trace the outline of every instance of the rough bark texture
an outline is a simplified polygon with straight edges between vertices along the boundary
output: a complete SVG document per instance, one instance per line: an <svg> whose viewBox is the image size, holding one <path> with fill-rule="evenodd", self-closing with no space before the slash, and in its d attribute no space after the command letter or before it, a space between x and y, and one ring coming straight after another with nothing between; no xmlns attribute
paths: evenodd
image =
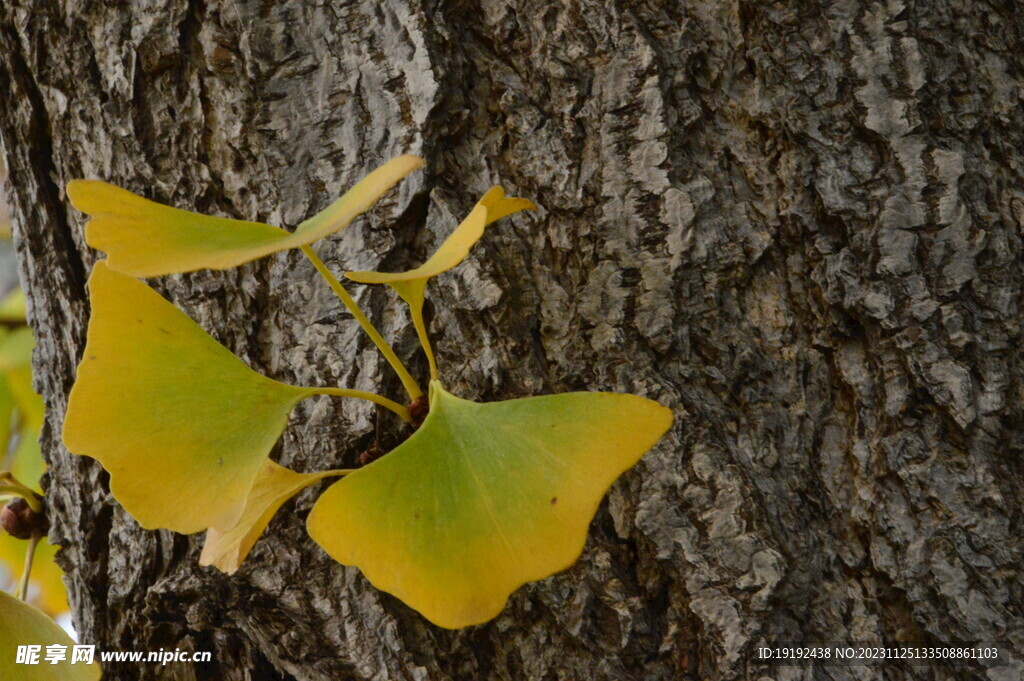
<svg viewBox="0 0 1024 681"><path fill-rule="evenodd" d="M22 276L38 336L38 385L49 407L44 442L56 540L61 543L78 630L105 649L212 649L215 665L112 666L110 680L561 679L1021 679L1024 642L1021 294L1024 208L1024 20L1011 0L776 2L487 0L483 2L138 0L112 10L97 2L6 1L0 11L0 125ZM106 477L97 463L67 454L57 436L90 312L83 284L98 255L83 243L83 216L70 208L62 187L73 177L99 177L180 207L291 226L312 215L377 162L402 152L422 154L429 165L350 230L317 246L331 268L400 267L421 261L492 182L537 201L542 210L494 225L466 264L432 284L434 337L449 388L467 397L489 399L586 388L638 392L675 408L677 425L613 490L595 521L584 557L571 571L519 590L496 622L459 632L442 631L328 558L302 531L315 489L287 505L234 578L197 566L201 538L142 531L106 492ZM166 277L153 284L255 368L279 380L401 391L398 383L312 268L293 252L230 271ZM1006 641L1016 650L1005 667L769 668L751 662L751 650L766 641ZM346 465L373 435L376 414L364 404L320 398L302 403L274 456L299 471ZM358 289L358 297L422 377L426 370L407 317L384 290Z"/></svg>

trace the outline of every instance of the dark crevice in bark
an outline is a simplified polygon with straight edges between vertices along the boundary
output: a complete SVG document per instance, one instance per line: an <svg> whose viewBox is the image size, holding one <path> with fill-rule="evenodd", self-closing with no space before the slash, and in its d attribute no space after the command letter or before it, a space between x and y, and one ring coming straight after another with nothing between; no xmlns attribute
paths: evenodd
<svg viewBox="0 0 1024 681"><path fill-rule="evenodd" d="M8 96L21 100L21 109L30 118L25 130L28 139L7 139L4 143L5 148L27 149L28 164L14 163L8 157L9 179L12 185L35 185L39 188L34 200L45 205L51 218L50 225L34 225L35 229L52 229L55 245L53 253L38 253L37 258L56 267L63 267L67 273L69 286L74 287L68 294L83 300L86 278L85 268L71 233L63 200L63 191L53 182L57 175L53 159L52 137L47 110L31 69L26 62L17 33L9 26L0 26L5 44L6 80L11 89ZM21 243L32 250L38 241L21 234ZM25 172L31 172L34 178L30 182L18 176Z"/></svg>

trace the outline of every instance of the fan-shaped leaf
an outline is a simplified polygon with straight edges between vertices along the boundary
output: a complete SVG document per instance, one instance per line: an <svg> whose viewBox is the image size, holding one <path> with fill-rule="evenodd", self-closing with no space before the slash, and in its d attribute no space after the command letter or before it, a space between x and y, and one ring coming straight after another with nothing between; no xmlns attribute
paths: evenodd
<svg viewBox="0 0 1024 681"><path fill-rule="evenodd" d="M71 663L73 640L51 619L35 608L5 593L0 592L0 679L23 681L99 681L102 672L97 664ZM45 663L32 665L16 664L18 646L41 645L41 662L45 655L46 646L54 645L65 646L67 651L67 659L56 664Z"/></svg>
<svg viewBox="0 0 1024 681"><path fill-rule="evenodd" d="M13 392L9 386L7 378L0 372L0 447L4 448L0 455L0 471L9 468L9 447L15 424L15 414L17 413L18 403Z"/></svg>
<svg viewBox="0 0 1024 681"><path fill-rule="evenodd" d="M18 440L12 455L11 472L15 478L23 484L41 495L41 478L46 469L42 456L39 442L40 432L27 424L23 424L18 434Z"/></svg>
<svg viewBox="0 0 1024 681"><path fill-rule="evenodd" d="M286 425L290 410L300 400L317 392L313 389L289 386L258 375L165 299L140 281L113 271L102 261L97 263L89 282L92 311L86 347L71 394L63 430L64 443L71 452L97 458L111 475L110 489L117 500L146 529L167 528L187 534L213 527L232 528L242 515L248 493L269 452Z"/></svg>
<svg viewBox="0 0 1024 681"><path fill-rule="evenodd" d="M39 431L43 417L43 402L31 387L31 354L34 343L30 329L22 327L4 335L0 343L0 445L8 454L0 456L0 469L8 469L19 482L40 492L40 479L45 469L39 446ZM36 547L31 578L30 601L50 615L55 616L68 610L67 595L62 579L62 572L53 560L57 548L44 540ZM23 571L28 542L0 533L0 563L12 585L18 581Z"/></svg>
<svg viewBox="0 0 1024 681"><path fill-rule="evenodd" d="M62 577L63 573L54 560L58 547L49 543L44 537L36 547L31 574L29 600L36 606L52 617L65 613L69 610L66 591ZM28 541L16 539L0 532L0 566L7 571L11 586L18 583L23 572Z"/></svg>
<svg viewBox="0 0 1024 681"><path fill-rule="evenodd" d="M428 279L450 269L460 263L468 254L471 248L481 237L486 226L496 220L521 210L535 209L536 205L526 199L505 197L504 192L501 187L496 186L487 192L466 218L425 263L419 267L409 271L398 273L367 271L346 272L346 277L354 281L365 283L386 283L405 282Z"/></svg>
<svg viewBox="0 0 1024 681"><path fill-rule="evenodd" d="M206 268L223 269L230 268L275 252L307 245L345 227L406 175L424 163L416 156L399 156L373 171L325 210L300 224L293 233L261 223L214 217L178 209L150 201L118 187L96 180L73 180L67 187L68 196L75 207L93 217L85 228L88 245L108 253L109 268L138 277L151 277Z"/></svg>
<svg viewBox="0 0 1024 681"><path fill-rule="evenodd" d="M283 467L266 458L249 494L241 517L235 526L225 531L214 529L208 530L199 565L211 565L228 574L233 574L245 559L262 533L278 510L286 501L313 483L328 476L337 475L337 471L329 471L313 474L301 474Z"/></svg>
<svg viewBox="0 0 1024 681"><path fill-rule="evenodd" d="M0 321L11 322L24 322L26 318L26 298L24 292L21 288L17 288L0 301Z"/></svg>
<svg viewBox="0 0 1024 681"><path fill-rule="evenodd" d="M436 362L429 340L423 316L426 283L432 277L451 269L465 259L471 248L481 237L486 226L496 220L521 210L535 209L536 205L526 199L506 197L502 188L497 186L487 192L467 217L423 265L407 272L393 273L370 271L360 271L346 272L346 278L363 283L388 283L408 305L419 339L428 359L433 380L438 377Z"/></svg>
<svg viewBox="0 0 1024 681"><path fill-rule="evenodd" d="M23 422L38 435L44 416L44 405L42 399L33 389L31 359L35 342L31 329L27 327L18 327L0 340L0 372L6 379L8 389L15 399Z"/></svg>
<svg viewBox="0 0 1024 681"><path fill-rule="evenodd" d="M309 534L340 563L358 566L376 587L393 594L442 627L457 628L488 621L500 612L510 594L523 583L540 579L569 567L581 554L590 522L610 484L656 442L672 423L671 411L652 401L632 395L609 393L574 393L480 404L453 397L433 381L430 392L430 412L425 422L408 440L386 456L339 481L320 497L308 519Z"/></svg>

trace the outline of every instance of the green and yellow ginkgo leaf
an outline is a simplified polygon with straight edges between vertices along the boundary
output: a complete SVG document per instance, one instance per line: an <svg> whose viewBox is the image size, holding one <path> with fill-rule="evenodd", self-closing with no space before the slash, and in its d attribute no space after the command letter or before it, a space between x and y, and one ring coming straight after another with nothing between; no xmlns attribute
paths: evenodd
<svg viewBox="0 0 1024 681"><path fill-rule="evenodd" d="M32 603L49 615L54 617L68 611L67 595L62 578L63 573L54 560L58 548L43 538L36 547L32 565L29 595ZM35 490L39 492L39 481L44 469L38 442L38 433L24 429L21 434L14 456L12 472L16 478ZM6 571L10 585L17 584L21 579L25 566L26 553L29 543L0 532L0 568ZM0 499L0 506L7 502Z"/></svg>
<svg viewBox="0 0 1024 681"><path fill-rule="evenodd" d="M199 565L211 565L228 574L233 574L245 559L279 508L288 500L313 483L326 477L341 475L348 471L326 471L313 474L302 474L283 467L266 458L249 494L241 517L235 526L225 531L208 529Z"/></svg>
<svg viewBox="0 0 1024 681"><path fill-rule="evenodd" d="M107 253L110 268L133 276L146 278L207 268L227 269L278 251L305 246L345 227L410 172L423 165L422 158L405 155L393 159L373 171L323 211L298 225L293 233L262 223L214 217L174 208L148 200L121 188L96 180L74 180L67 185L68 196L76 208L92 216L86 228L86 240L89 245Z"/></svg>
<svg viewBox="0 0 1024 681"><path fill-rule="evenodd" d="M266 378L253 371L184 314L141 281L115 272L102 261L97 263L88 284L92 309L85 351L71 392L62 437L70 452L98 459L109 473L112 494L145 529L165 528L191 534L212 526L229 528L239 521L248 493L267 455L285 427L290 411L307 392Z"/></svg>
<svg viewBox="0 0 1024 681"><path fill-rule="evenodd" d="M9 331L0 327L0 450L0 471L7 467L10 450L9 443L15 426L24 426L27 420L38 430L42 420L43 408L41 398L33 391L31 383L31 356L34 343L31 331L28 327L19 327ZM25 323L24 295L19 287L11 292L0 304L0 321Z"/></svg>
<svg viewBox="0 0 1024 681"><path fill-rule="evenodd" d="M318 394L365 397L402 413L406 409L376 395L335 388L292 387L255 373L183 313L142 282L112 270L102 261L98 262L88 283L92 308L85 351L69 399L62 437L69 452L97 458L111 475L110 492L145 529L166 528L188 534L214 527L225 531L235 526L242 516L249 492L270 450L285 427L292 407L300 400Z"/></svg>
<svg viewBox="0 0 1024 681"><path fill-rule="evenodd" d="M58 547L49 543L44 537L36 547L31 570L29 597L31 603L53 617L69 611L66 590L62 580L63 572L54 560ZM23 423L13 455L11 470L14 477L37 492L41 493L40 480L45 469L40 450L38 431ZM28 541L20 540L0 532L0 564L8 570L12 582L18 583L24 570Z"/></svg>
<svg viewBox="0 0 1024 681"><path fill-rule="evenodd" d="M362 283L387 283L408 303L414 324L430 365L432 379L438 379L438 372L422 314L426 284L429 279L454 267L464 260L472 247L482 236L487 225L501 218L521 210L535 209L536 205L527 199L506 197L501 187L496 186L489 190L473 209L467 217L424 264L410 271L395 273L368 271L346 271L345 276L351 280Z"/></svg>
<svg viewBox="0 0 1024 681"><path fill-rule="evenodd" d="M35 608L5 593L0 592L0 679L23 681L99 681L102 673L98 664L72 663L72 649L75 643L56 622ZM29 665L16 663L18 646L41 646L39 653L39 664ZM67 658L55 664L45 661L46 647L52 645L65 646Z"/></svg>
<svg viewBox="0 0 1024 681"><path fill-rule="evenodd" d="M19 322L24 323L26 316L26 297L22 288L16 288L0 301L0 321L7 322Z"/></svg>
<svg viewBox="0 0 1024 681"><path fill-rule="evenodd" d="M384 457L335 483L318 500L306 522L311 535L336 561L359 567L373 585L396 596L441 627L458 628L484 622L501 612L509 595L521 585L569 568L582 552L590 523L604 494L619 475L636 463L672 424L671 411L655 402L632 395L612 393L572 393L481 404L451 396L435 381L430 386L430 412L422 426L405 442Z"/></svg>
<svg viewBox="0 0 1024 681"><path fill-rule="evenodd" d="M0 340L0 373L6 380L8 388L15 399L23 424L37 433L41 430L44 415L44 405L42 399L32 388L32 376L31 357L35 342L31 329L27 327L19 327L10 332Z"/></svg>
<svg viewBox="0 0 1024 681"><path fill-rule="evenodd" d="M37 545L32 564L29 593L29 601L52 618L69 611L66 591L62 577L63 573L54 560L58 547L43 538ZM0 532L0 565L10 573L9 577L12 584L16 584L20 581L24 568L28 541L16 539Z"/></svg>
<svg viewBox="0 0 1024 681"><path fill-rule="evenodd" d="M6 455L0 455L0 470L9 470L17 480L37 492L41 493L40 480L45 470L39 446L39 431L43 418L43 403L41 398L32 388L31 355L34 344L31 331L26 327L19 327L8 333L4 332L0 341L0 444L6 451ZM55 562L54 557L58 548L42 539L35 550L29 591L30 601L49 615L56 616L68 611L67 595L62 579L62 572ZM0 532L0 564L13 584L19 582L25 567L26 553L29 543ZM0 320L24 322L24 299L22 295L19 313L16 304L9 318L0 310ZM0 505L5 504L11 495L0 493ZM14 299L12 294L5 301ZM0 303L1 310L6 303Z"/></svg>
<svg viewBox="0 0 1024 681"><path fill-rule="evenodd" d="M16 398L8 383L7 378L0 374L0 445L3 449L0 453L0 471L8 468L9 445L14 429L18 405Z"/></svg>

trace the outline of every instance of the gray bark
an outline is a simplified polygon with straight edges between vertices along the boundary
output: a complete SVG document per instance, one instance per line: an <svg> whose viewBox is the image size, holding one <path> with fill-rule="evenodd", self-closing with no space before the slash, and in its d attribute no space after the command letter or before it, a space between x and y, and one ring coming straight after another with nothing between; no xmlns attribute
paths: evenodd
<svg viewBox="0 0 1024 681"><path fill-rule="evenodd" d="M1024 20L1013 2L838 1L829 3L486 0L482 3L140 0L112 10L96 2L6 1L0 11L0 123L22 277L40 343L35 360L48 414L42 445L51 468L47 487L79 632L105 649L189 648L214 651L214 666L114 666L107 679L324 679L1019 679L1024 672L1022 473L1021 235L1024 218ZM613 490L595 520L584 556L572 570L519 590L496 622L458 632L442 631L325 555L302 531L317 489L285 506L240 572L230 578L196 564L202 538L142 531L108 494L102 468L63 449L58 434L89 316L84 282L98 255L83 244L83 217L69 206L63 188L74 177L98 177L179 207L290 226L315 213L379 161L403 152L420 154L429 165L356 225L317 247L334 271L420 263L491 183L536 201L542 210L495 224L464 265L432 283L433 335L450 390L480 400L580 389L622 390L649 396L675 409L676 427ZM257 370L282 381L401 389L312 268L292 252L229 271L168 277L152 283ZM1015 649L1005 667L764 667L751 656L766 641L1005 641ZM346 465L374 434L375 413L363 404L319 398L301 404L274 457L301 472ZM407 314L384 290L352 289L421 377L426 373Z"/></svg>

